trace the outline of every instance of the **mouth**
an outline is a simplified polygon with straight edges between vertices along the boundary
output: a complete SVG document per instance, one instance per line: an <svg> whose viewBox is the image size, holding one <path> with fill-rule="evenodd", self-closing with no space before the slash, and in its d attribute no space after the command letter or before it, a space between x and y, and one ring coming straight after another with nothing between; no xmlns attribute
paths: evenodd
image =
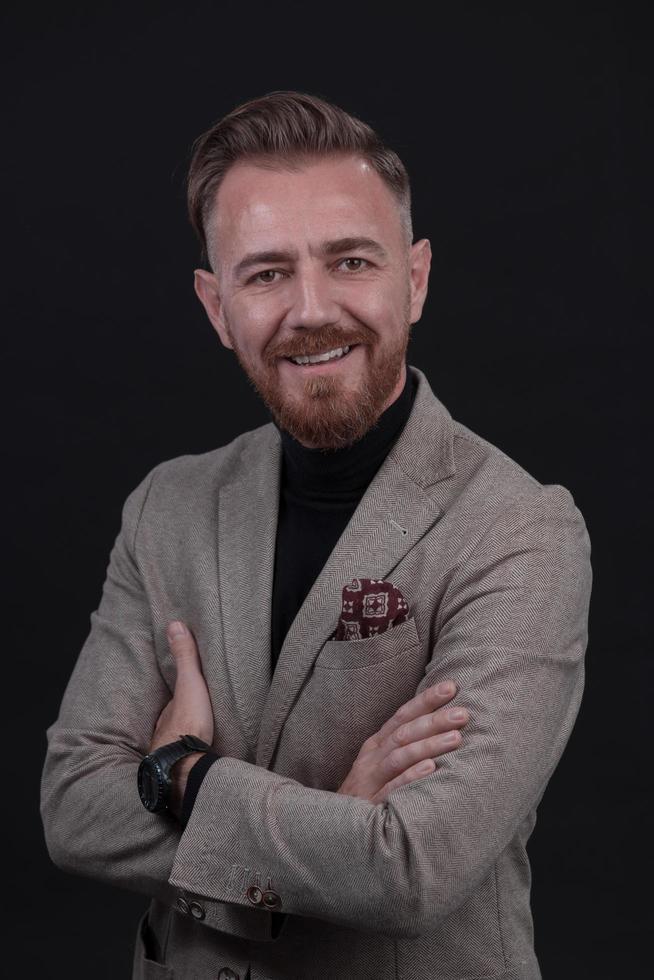
<svg viewBox="0 0 654 980"><path fill-rule="evenodd" d="M347 359L352 351L358 347L358 344L354 344L340 347L315 355L307 355L283 358L296 367L305 371L315 371L319 370L330 369L335 365Z"/></svg>

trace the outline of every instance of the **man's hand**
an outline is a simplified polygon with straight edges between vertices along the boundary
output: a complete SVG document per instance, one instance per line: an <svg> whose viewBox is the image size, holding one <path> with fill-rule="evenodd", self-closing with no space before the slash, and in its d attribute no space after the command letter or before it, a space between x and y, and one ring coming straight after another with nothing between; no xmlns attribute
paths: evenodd
<svg viewBox="0 0 654 980"><path fill-rule="evenodd" d="M398 709L379 731L364 742L355 762L338 791L339 794L359 797L374 803L384 802L390 792L398 787L429 775L437 768L434 758L455 749L462 741L459 730L469 721L469 714L465 708L458 707L450 709L444 707L456 694L457 688L453 682L443 682L425 690Z"/></svg>
<svg viewBox="0 0 654 980"><path fill-rule="evenodd" d="M181 735L188 734L196 735L210 745L213 741L214 729L213 712L209 694L201 668L201 663L196 643L190 631L182 622L174 621L168 626L168 640L176 664L177 674L173 697L162 711L155 727L149 751L178 740ZM203 753L192 753L175 764L171 772L172 780L171 809L178 816L180 811L189 771Z"/></svg>

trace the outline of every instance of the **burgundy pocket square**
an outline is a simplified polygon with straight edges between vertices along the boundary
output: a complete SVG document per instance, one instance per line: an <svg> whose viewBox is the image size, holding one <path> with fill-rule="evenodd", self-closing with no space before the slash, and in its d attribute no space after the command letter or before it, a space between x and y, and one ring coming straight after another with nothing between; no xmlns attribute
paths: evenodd
<svg viewBox="0 0 654 980"><path fill-rule="evenodd" d="M355 578L342 589L342 608L337 628L331 639L340 640L352 640L369 638L403 622L408 618L409 607L400 590L388 581L363 578Z"/></svg>

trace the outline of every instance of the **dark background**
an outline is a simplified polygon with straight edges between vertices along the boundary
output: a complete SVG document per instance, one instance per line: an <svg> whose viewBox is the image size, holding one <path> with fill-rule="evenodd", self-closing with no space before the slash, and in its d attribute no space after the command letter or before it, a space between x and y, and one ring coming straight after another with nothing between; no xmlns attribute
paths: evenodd
<svg viewBox="0 0 654 980"><path fill-rule="evenodd" d="M177 455L210 450L268 419L229 353L220 346L191 288L198 251L185 217L183 179L193 138L240 101L274 89L295 88L324 96L371 123L402 156L413 179L415 237L430 237L434 253L430 295L409 356L456 418L504 450L540 480L568 486L587 521L593 546L594 581L585 698L573 737L543 799L530 846L537 950L546 980L641 976L645 965L644 836L651 765L646 736L646 628L651 567L645 539L649 518L645 400L650 391L648 281L651 275L652 40L647 3L537 4L490 3L398 4L387 12L376 4L188 3L13 5L4 13L2 195L4 288L5 492L9 586L5 591L8 624L4 769L10 826L4 856L17 872L5 893L14 921L8 945L25 957L21 976L129 977L134 929L145 898L61 874L47 859L38 812L38 787L46 736L96 607L124 499L154 464Z"/></svg>

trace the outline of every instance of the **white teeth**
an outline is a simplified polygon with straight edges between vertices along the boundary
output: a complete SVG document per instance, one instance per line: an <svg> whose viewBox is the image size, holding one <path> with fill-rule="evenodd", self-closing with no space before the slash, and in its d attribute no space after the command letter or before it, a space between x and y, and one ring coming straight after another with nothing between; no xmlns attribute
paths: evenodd
<svg viewBox="0 0 654 980"><path fill-rule="evenodd" d="M345 354L350 350L350 346L345 346L320 355L293 357L290 359L297 364L305 364L322 362L340 357Z"/></svg>

